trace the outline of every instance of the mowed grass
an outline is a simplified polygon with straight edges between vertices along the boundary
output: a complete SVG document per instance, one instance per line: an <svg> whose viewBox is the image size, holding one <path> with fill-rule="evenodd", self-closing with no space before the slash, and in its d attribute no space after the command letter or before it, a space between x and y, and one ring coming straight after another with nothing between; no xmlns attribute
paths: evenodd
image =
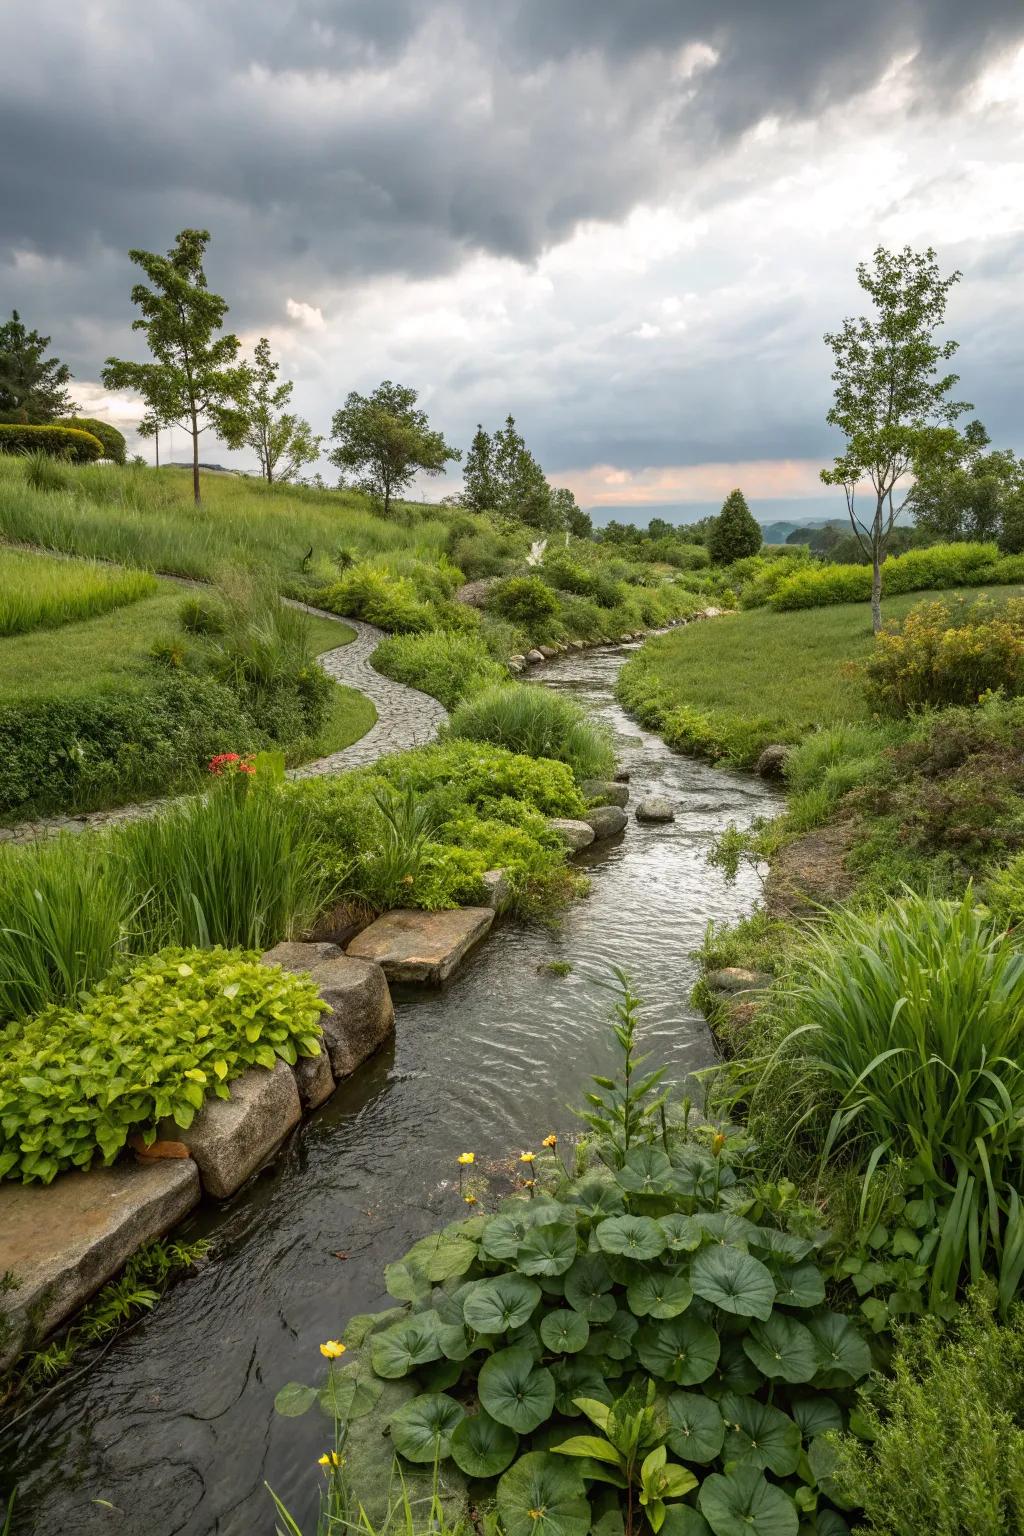
<svg viewBox="0 0 1024 1536"><path fill-rule="evenodd" d="M0 455L0 539L79 556L104 559L167 574L210 580L228 568L242 566L276 573L285 583L301 583L304 574L345 551L354 556L416 557L434 561L444 548L449 528L444 520L421 513L410 525L374 516L365 497L356 492L323 492L303 487L266 487L254 479L220 475L202 476L202 504L197 509L191 498L191 477L177 470L106 466L62 467L64 489L40 492L27 483L23 462L13 456Z"/></svg>
<svg viewBox="0 0 1024 1536"><path fill-rule="evenodd" d="M862 685L862 667L874 645L868 604L851 604L781 613L758 608L691 625L649 642L624 672L619 691L623 702L643 721L662 731L674 746L749 764L769 741L797 742L815 728L870 720ZM954 592L905 594L883 601L883 620L900 619L915 606L931 598L977 597L984 590L998 602L1021 593L1023 588L1001 587Z"/></svg>
<svg viewBox="0 0 1024 1536"><path fill-rule="evenodd" d="M155 592L157 584L152 574L138 570L128 570L92 562L62 559L32 552L0 546L0 636L11 636L37 629L58 627L78 619L88 618L135 602Z"/></svg>

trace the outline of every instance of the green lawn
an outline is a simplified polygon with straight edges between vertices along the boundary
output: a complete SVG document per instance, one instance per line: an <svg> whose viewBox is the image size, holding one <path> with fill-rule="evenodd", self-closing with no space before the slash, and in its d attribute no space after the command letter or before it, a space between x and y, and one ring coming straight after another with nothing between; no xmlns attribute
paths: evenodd
<svg viewBox="0 0 1024 1536"><path fill-rule="evenodd" d="M869 607L863 603L778 613L759 608L688 626L648 643L622 673L618 696L642 722L656 727L674 746L750 764L768 741L796 742L817 726L868 720L858 668L873 646ZM890 598L883 603L883 619L897 619L929 597L952 598L957 593L917 593ZM1021 593L1022 588L1000 587L985 590L998 600Z"/></svg>

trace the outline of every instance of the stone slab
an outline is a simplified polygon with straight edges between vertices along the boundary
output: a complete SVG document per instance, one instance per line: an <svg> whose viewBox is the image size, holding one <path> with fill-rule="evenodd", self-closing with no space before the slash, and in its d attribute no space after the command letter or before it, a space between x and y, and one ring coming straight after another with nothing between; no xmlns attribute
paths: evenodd
<svg viewBox="0 0 1024 1536"><path fill-rule="evenodd" d="M456 910L429 912L399 908L380 917L351 942L347 952L349 956L377 962L390 981L439 984L450 976L472 947L486 935L493 923L494 913L490 908L461 908Z"/></svg>
<svg viewBox="0 0 1024 1536"><path fill-rule="evenodd" d="M510 900L511 894L509 883L504 870L499 868L485 872L480 878L486 893L486 905L497 913L503 910Z"/></svg>
<svg viewBox="0 0 1024 1536"><path fill-rule="evenodd" d="M339 956L343 951L336 943L329 941L284 941L262 955L263 964L278 965L290 972L297 973L306 972L322 962Z"/></svg>
<svg viewBox="0 0 1024 1536"><path fill-rule="evenodd" d="M172 1120L161 1121L158 1134L183 1141L197 1165L204 1190L218 1199L230 1196L273 1155L291 1130L300 1122L302 1112L299 1092L292 1069L280 1059L272 1071L254 1067L230 1083L229 1099L209 1098L187 1129L178 1128Z"/></svg>
<svg viewBox="0 0 1024 1536"><path fill-rule="evenodd" d="M14 1324L14 1334L0 1354L0 1367L9 1363L18 1349L31 1341L26 1335L44 1336L77 1311L101 1286L114 1277L141 1246L164 1235L200 1201L200 1182L196 1165L190 1160L167 1159L141 1165L126 1160L111 1167L62 1173L48 1186L0 1182L0 1274L11 1272L19 1284L4 1302Z"/></svg>

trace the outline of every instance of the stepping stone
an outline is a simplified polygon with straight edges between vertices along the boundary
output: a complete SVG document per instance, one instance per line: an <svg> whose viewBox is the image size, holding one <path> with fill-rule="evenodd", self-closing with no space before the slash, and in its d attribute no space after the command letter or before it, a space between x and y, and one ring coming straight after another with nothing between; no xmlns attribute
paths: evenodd
<svg viewBox="0 0 1024 1536"><path fill-rule="evenodd" d="M624 809L617 805L606 805L595 808L586 818L587 823L592 829L596 841L605 840L621 833L628 825L628 818Z"/></svg>
<svg viewBox="0 0 1024 1536"><path fill-rule="evenodd" d="M581 787L585 799L590 806L605 805L624 807L629 800L629 790L626 782L618 780L589 779L584 781Z"/></svg>
<svg viewBox="0 0 1024 1536"><path fill-rule="evenodd" d="M319 943L284 943L262 956L265 964L279 963L291 971L308 974L331 1009L319 1019L331 1071L335 1079L347 1077L389 1037L394 1029L394 1009L384 972L379 965L344 954L336 945Z"/></svg>
<svg viewBox="0 0 1024 1536"><path fill-rule="evenodd" d="M675 809L670 801L665 797L656 795L647 797L638 804L635 814L638 821L643 822L670 822L675 820Z"/></svg>
<svg viewBox="0 0 1024 1536"><path fill-rule="evenodd" d="M300 1122L302 1110L297 1084L291 1068L280 1059L272 1071L253 1067L229 1084L230 1099L209 1098L186 1130L178 1127L170 1117L161 1122L157 1135L184 1142L197 1166L204 1191L217 1198L230 1196L275 1153L289 1132Z"/></svg>
<svg viewBox="0 0 1024 1536"><path fill-rule="evenodd" d="M485 936L493 923L494 913L490 908L477 907L435 912L399 909L384 914L354 939L348 947L347 956L377 962L389 981L439 984L450 976L471 948Z"/></svg>
<svg viewBox="0 0 1024 1536"><path fill-rule="evenodd" d="M547 824L573 852L580 851L594 841L595 833L588 821L565 818L549 818Z"/></svg>
<svg viewBox="0 0 1024 1536"><path fill-rule="evenodd" d="M128 1160L110 1167L62 1173L48 1186L0 1182L0 1275L10 1271L19 1284L3 1301L14 1330L0 1345L0 1369L11 1363L19 1350L49 1332L79 1309L102 1285L115 1276L141 1246L164 1235L196 1205L200 1198L200 1179L192 1160L166 1159L139 1166Z"/></svg>

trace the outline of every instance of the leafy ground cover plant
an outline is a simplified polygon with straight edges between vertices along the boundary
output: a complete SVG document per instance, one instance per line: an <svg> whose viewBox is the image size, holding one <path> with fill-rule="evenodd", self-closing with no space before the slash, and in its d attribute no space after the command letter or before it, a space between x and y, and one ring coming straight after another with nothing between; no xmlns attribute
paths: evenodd
<svg viewBox="0 0 1024 1536"><path fill-rule="evenodd" d="M491 743L517 753L568 763L577 779L606 777L611 771L615 761L608 733L588 718L576 700L530 684L513 684L485 690L453 712L448 729L452 736Z"/></svg>
<svg viewBox="0 0 1024 1536"><path fill-rule="evenodd" d="M985 693L1000 689L1011 695L1019 693L1024 682L1024 600L1014 598L998 606L989 599L979 599L971 604L948 605L937 601L919 605L899 624L886 626L877 638L875 648L865 667L868 705L884 714L899 717L928 706L973 705Z"/></svg>
<svg viewBox="0 0 1024 1536"><path fill-rule="evenodd" d="M504 1536L584 1536L593 1527L613 1534L646 1525L680 1536L796 1536L802 1519L823 1535L847 1531L830 1477L834 1454L823 1436L847 1423L853 1388L871 1369L869 1345L850 1318L828 1307L818 1251L826 1236L801 1209L787 1227L775 1218L773 1201L744 1179L746 1144L711 1129L693 1137L658 1112L659 1073L640 1082L598 1078L590 1112L617 1134L595 1140L600 1158L575 1178L561 1165L555 1136L544 1138L545 1155L523 1154L529 1175L520 1194L424 1239L384 1273L388 1290L401 1307L381 1316L353 1319L343 1337L320 1346L332 1364L323 1388L289 1384L278 1396L279 1410L294 1415L319 1402L345 1434L360 1417L384 1413L397 1456L411 1467L451 1466L494 1499ZM626 994L617 1026L632 1049L637 1001ZM394 1408L394 1384L415 1388Z"/></svg>
<svg viewBox="0 0 1024 1536"><path fill-rule="evenodd" d="M61 1169L112 1162L135 1129L152 1141L158 1121L166 1116L187 1128L209 1093L226 1099L230 1081L252 1066L273 1067L279 1058L290 1063L319 1051L318 1018L324 1007L311 981L261 964L257 953L216 948L204 950L169 948L99 982L78 1010L50 1008L28 1020L7 1027L0 1059L0 1176L49 1183Z"/></svg>

